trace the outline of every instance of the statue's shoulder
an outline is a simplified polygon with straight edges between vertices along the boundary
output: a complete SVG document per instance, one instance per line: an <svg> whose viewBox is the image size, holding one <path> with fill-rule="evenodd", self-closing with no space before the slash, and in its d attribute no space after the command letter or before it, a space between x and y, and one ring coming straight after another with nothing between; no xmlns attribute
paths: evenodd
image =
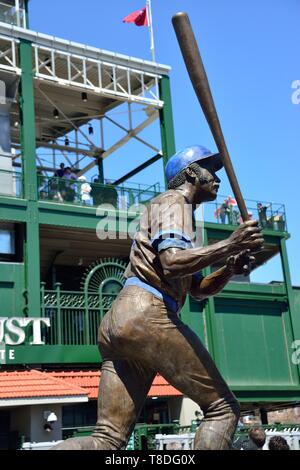
<svg viewBox="0 0 300 470"><path fill-rule="evenodd" d="M184 197L180 191L175 191L177 190L170 189L160 194L154 198L152 199L151 204L165 204L170 205L178 203L182 203L184 199Z"/></svg>

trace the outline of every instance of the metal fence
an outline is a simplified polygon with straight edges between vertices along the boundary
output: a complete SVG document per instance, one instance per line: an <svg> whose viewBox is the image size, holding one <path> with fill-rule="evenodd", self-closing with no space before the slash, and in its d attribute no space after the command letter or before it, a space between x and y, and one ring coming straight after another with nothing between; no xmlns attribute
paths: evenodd
<svg viewBox="0 0 300 470"><path fill-rule="evenodd" d="M163 191L158 182L149 186L140 184L130 183L125 185L116 186L111 183L103 184L96 182L90 182L57 177L51 177L38 174L38 200L67 204L79 205L89 207L98 207L104 205L108 205L120 210L136 209L146 204ZM287 231L286 213L284 204L272 202L249 200L245 200L250 218L259 221L263 229L279 231ZM215 201L204 204L202 214L196 218L208 222L236 226L242 222L240 213L234 198L219 195ZM22 184L22 172L0 170L0 196L23 197Z"/></svg>
<svg viewBox="0 0 300 470"><path fill-rule="evenodd" d="M62 291L58 282L55 290L45 290L45 284L42 282L41 293L41 312L43 317L50 318L51 326L43 331L43 341L49 345L96 345L98 328L103 317L110 307L117 294L98 292L100 293L88 292Z"/></svg>
<svg viewBox="0 0 300 470"><path fill-rule="evenodd" d="M112 184L103 184L96 182L81 181L77 179L73 178L48 177L39 175L38 180L38 185L39 199L45 201L97 207L107 203L115 208L122 210L128 209L133 206L137 206L141 204L145 204L161 192L159 182L149 186L141 185L116 186Z"/></svg>
<svg viewBox="0 0 300 470"><path fill-rule="evenodd" d="M257 220L259 221L262 228L271 230L282 231L287 231L286 216L285 205L280 203L262 201L250 200L246 199L245 201L250 219ZM235 199L230 196L226 196L218 195L217 199L213 202L204 204L203 220L223 224L236 226L241 223L242 219Z"/></svg>

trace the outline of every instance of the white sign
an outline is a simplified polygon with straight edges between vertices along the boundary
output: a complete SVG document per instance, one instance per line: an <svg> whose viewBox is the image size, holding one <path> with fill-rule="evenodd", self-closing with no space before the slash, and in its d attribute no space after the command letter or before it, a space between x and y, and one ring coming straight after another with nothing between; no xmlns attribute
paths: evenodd
<svg viewBox="0 0 300 470"><path fill-rule="evenodd" d="M41 340L41 325L43 324L48 327L50 327L50 318L24 317L0 317L0 343L11 346L15 346L23 344L25 341L25 333L24 329L31 324L32 330L32 341L28 344L33 345L43 345L46 343ZM14 340L11 335L14 335Z"/></svg>

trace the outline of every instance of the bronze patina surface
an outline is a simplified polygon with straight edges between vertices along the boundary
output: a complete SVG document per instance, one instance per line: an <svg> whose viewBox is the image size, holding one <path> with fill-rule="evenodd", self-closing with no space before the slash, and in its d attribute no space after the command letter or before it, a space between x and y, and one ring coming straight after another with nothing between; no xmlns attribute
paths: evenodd
<svg viewBox="0 0 300 470"><path fill-rule="evenodd" d="M197 403L203 411L205 418L195 434L195 449L229 449L239 416L239 404L222 377L209 354L196 334L180 320L178 313L188 294L199 300L218 293L234 275L247 272L254 260L250 253L261 248L263 240L257 221L248 221L239 226L228 239L208 246L197 246L194 212L199 203L215 200L220 181L211 157L188 165L169 182L169 190L152 200L142 216L139 230L136 235L130 252L130 262L126 271L127 282L101 323L98 336L99 346L103 361L98 403L98 418L94 433L89 437L68 439L54 448L59 450L86 449L124 449L132 432L155 375L157 371L172 385ZM204 278L200 270L224 258L224 266Z"/></svg>

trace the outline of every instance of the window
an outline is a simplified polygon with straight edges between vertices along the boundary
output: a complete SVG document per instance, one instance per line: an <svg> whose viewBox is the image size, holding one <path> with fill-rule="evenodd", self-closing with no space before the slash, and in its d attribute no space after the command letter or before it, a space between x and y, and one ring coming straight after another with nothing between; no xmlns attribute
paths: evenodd
<svg viewBox="0 0 300 470"><path fill-rule="evenodd" d="M21 262L23 257L23 228L22 224L16 224L8 222L0 222L0 261Z"/></svg>
<svg viewBox="0 0 300 470"><path fill-rule="evenodd" d="M1 254L14 255L15 253L15 232L8 229L0 229L0 252Z"/></svg>

